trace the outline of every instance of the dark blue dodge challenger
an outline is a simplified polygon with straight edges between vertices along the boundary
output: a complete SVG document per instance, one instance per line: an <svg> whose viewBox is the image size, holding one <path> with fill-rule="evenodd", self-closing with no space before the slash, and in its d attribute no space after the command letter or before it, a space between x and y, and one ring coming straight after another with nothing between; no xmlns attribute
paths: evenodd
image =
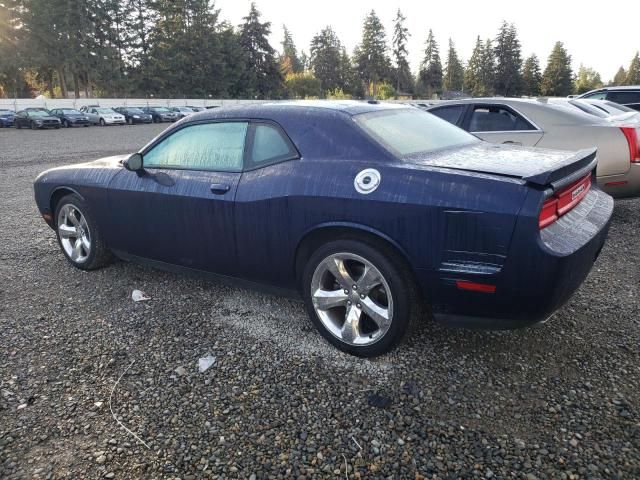
<svg viewBox="0 0 640 480"><path fill-rule="evenodd" d="M406 106L351 102L293 102L218 109L194 114L167 129L138 153L48 170L35 180L35 199L44 219L56 231L62 251L73 265L86 271L105 265L113 255L163 268L200 273L301 295L313 323L327 340L345 352L371 357L387 351L399 342L422 315L432 314L437 320L453 324L489 328L516 328L545 320L569 298L587 276L605 241L613 206L612 199L595 186L596 150L573 153L488 144L428 113Z"/></svg>

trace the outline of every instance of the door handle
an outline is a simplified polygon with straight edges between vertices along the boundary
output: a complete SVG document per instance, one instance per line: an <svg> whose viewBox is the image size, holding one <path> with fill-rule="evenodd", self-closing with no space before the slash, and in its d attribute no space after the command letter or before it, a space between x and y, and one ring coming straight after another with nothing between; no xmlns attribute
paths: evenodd
<svg viewBox="0 0 640 480"><path fill-rule="evenodd" d="M227 193L230 189L230 185L221 183L213 183L215 184L211 184L210 188L211 192L215 194L220 195Z"/></svg>
<svg viewBox="0 0 640 480"><path fill-rule="evenodd" d="M506 141L502 143L504 144L520 146L522 146L522 144L521 142L513 141Z"/></svg>

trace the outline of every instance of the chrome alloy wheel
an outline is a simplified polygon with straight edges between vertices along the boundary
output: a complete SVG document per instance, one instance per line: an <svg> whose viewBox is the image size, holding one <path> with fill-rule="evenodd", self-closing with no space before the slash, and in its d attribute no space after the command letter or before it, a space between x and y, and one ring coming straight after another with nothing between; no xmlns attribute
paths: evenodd
<svg viewBox="0 0 640 480"><path fill-rule="evenodd" d="M71 204L66 204L59 211L57 223L57 227L61 245L67 255L76 263L82 263L86 261L91 251L91 237L89 228L85 217L77 207Z"/></svg>
<svg viewBox="0 0 640 480"><path fill-rule="evenodd" d="M381 273L372 263L357 255L350 253L335 253L325 258L315 269L311 283L311 295L315 312L325 328L338 339L347 344L357 346L371 345L381 339L388 331L393 319L393 301L389 285Z"/></svg>

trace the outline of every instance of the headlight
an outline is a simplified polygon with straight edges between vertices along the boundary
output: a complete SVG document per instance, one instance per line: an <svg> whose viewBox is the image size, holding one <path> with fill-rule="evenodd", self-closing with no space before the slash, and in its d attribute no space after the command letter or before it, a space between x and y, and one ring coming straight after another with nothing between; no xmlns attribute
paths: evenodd
<svg viewBox="0 0 640 480"><path fill-rule="evenodd" d="M37 118L36 123L39 124L43 123L43 121L39 119L38 120Z"/></svg>
<svg viewBox="0 0 640 480"><path fill-rule="evenodd" d="M133 118L138 119L141 117L138 115L133 115Z"/></svg>

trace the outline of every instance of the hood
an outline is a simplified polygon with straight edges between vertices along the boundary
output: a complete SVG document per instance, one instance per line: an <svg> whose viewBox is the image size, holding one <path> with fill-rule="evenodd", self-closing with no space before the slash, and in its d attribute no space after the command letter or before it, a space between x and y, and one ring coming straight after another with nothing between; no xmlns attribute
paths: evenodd
<svg viewBox="0 0 640 480"><path fill-rule="evenodd" d="M94 168L103 167L112 168L116 167L121 166L123 161L127 159L132 154L120 154L122 155L117 155L101 158L97 160L92 161L74 165L74 166L79 167L83 167Z"/></svg>
<svg viewBox="0 0 640 480"><path fill-rule="evenodd" d="M426 166L446 168L518 178L539 185L547 185L557 181L578 170L585 168L595 161L596 149L590 149L572 152L505 145L491 144L487 142L480 142L467 146L428 153L411 155L403 159L407 162Z"/></svg>

